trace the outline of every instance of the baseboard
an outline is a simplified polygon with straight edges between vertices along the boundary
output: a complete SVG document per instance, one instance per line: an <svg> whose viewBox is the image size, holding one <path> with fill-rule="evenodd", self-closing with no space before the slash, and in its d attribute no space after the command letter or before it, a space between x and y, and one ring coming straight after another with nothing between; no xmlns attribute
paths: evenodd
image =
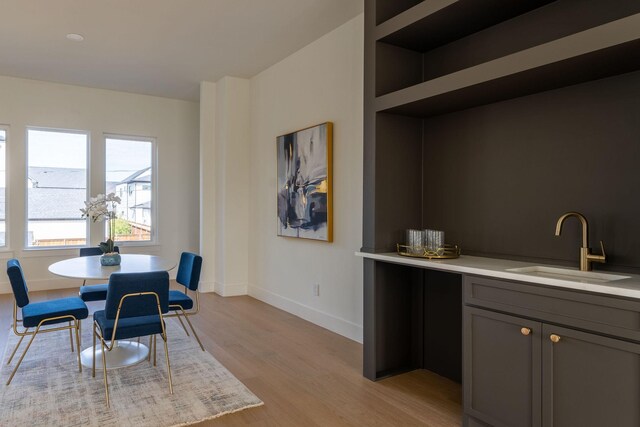
<svg viewBox="0 0 640 427"><path fill-rule="evenodd" d="M206 293L211 292L215 292L215 282L211 281L200 281L199 286L198 288L200 292Z"/></svg>
<svg viewBox="0 0 640 427"><path fill-rule="evenodd" d="M215 282L214 285L214 292L224 297L236 296L247 295L248 288L247 284L226 284Z"/></svg>
<svg viewBox="0 0 640 427"><path fill-rule="evenodd" d="M321 311L285 297L281 296L262 288L252 285L248 286L248 295L308 321L359 343L363 342L363 330L362 326L346 320Z"/></svg>

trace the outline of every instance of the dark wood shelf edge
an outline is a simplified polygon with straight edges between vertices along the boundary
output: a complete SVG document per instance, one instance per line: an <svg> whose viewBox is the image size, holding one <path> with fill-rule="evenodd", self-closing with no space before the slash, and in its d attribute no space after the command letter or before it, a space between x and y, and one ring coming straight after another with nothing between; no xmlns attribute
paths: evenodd
<svg viewBox="0 0 640 427"><path fill-rule="evenodd" d="M430 1L424 1L385 21L375 27L374 34L374 38L377 40L381 39L421 20L433 14L438 12L447 7L458 2L460 0L434 0Z"/></svg>
<svg viewBox="0 0 640 427"><path fill-rule="evenodd" d="M515 2L511 0L429 0L418 4L376 26L374 30L374 39L380 41L412 50L422 52L429 50L467 36L541 7L553 2L553 0L529 0L525 2Z"/></svg>
<svg viewBox="0 0 640 427"><path fill-rule="evenodd" d="M640 70L640 56L628 56L624 57L621 53L640 49L640 40L618 46L553 64L475 85L448 93L381 111L387 113L426 118L439 115L534 94Z"/></svg>
<svg viewBox="0 0 640 427"><path fill-rule="evenodd" d="M375 98L376 112L388 112L423 117L455 111L489 103L633 71L640 68L640 60L636 54L640 39L640 13L603 25L463 70Z"/></svg>

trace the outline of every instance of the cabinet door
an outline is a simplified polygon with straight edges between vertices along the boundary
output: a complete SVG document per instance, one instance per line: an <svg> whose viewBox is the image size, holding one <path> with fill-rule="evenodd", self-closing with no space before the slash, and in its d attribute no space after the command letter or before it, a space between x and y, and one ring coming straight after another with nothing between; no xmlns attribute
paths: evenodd
<svg viewBox="0 0 640 427"><path fill-rule="evenodd" d="M624 341L546 324L543 327L543 426L548 427L599 427L603 426L636 427L640 426L640 345Z"/></svg>
<svg viewBox="0 0 640 427"><path fill-rule="evenodd" d="M466 413L495 427L539 427L541 423L541 370L541 339L542 325L537 322L475 308L464 307L464 405Z"/></svg>

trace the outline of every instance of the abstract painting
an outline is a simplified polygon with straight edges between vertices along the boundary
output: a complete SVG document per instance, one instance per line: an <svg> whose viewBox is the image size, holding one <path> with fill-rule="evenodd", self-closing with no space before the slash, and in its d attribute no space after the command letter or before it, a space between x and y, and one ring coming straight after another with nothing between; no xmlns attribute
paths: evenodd
<svg viewBox="0 0 640 427"><path fill-rule="evenodd" d="M327 122L322 124L277 137L278 231L279 236L303 238L331 242L332 236L332 122Z"/></svg>

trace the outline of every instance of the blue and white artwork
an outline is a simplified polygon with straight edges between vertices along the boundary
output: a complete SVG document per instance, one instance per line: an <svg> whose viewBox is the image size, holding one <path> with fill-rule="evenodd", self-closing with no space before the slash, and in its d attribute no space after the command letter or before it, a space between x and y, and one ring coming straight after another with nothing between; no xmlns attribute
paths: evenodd
<svg viewBox="0 0 640 427"><path fill-rule="evenodd" d="M331 183L332 123L328 122L316 126L278 137L277 142L278 214L278 235L332 242Z"/></svg>

